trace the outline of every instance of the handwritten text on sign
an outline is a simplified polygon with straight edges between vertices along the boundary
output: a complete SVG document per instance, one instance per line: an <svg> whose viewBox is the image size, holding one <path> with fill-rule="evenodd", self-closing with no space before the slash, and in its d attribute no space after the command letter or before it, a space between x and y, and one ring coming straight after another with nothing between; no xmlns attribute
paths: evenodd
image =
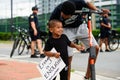
<svg viewBox="0 0 120 80"><path fill-rule="evenodd" d="M65 66L65 64L61 58L47 57L46 57L41 61L40 62L38 67L40 71L40 73L41 73L44 80L53 80Z"/></svg>

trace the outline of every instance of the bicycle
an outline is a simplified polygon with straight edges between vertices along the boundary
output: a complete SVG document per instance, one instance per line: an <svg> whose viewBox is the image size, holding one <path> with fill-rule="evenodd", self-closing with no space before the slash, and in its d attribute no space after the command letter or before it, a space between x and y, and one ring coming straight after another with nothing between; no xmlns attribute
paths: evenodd
<svg viewBox="0 0 120 80"><path fill-rule="evenodd" d="M13 47L11 52L10 57L12 57L16 48L18 47L18 55L21 55L23 52L26 46L27 50L27 55L28 53L30 48L31 40L29 33L26 29L23 29L19 27L17 28L13 27L14 29L18 31L18 37L17 35L14 41ZM44 47L46 40L46 39L48 36L49 35L45 32L43 31L40 31L40 35L41 33L40 37L42 41L42 46ZM36 45L35 53L37 54L38 52L37 47Z"/></svg>
<svg viewBox="0 0 120 80"><path fill-rule="evenodd" d="M120 39L120 37L119 33L116 32L118 31L112 30L109 31L108 42L108 46L110 50L110 51L114 51L118 49L119 45L120 41L119 43ZM98 36L98 44L100 41L100 33Z"/></svg>
<svg viewBox="0 0 120 80"><path fill-rule="evenodd" d="M118 33L114 30L112 30L111 32L110 30L110 35L108 39L108 42L109 48L112 52L113 51L117 50L119 47L119 42L120 44L119 40L120 42L120 34Z"/></svg>
<svg viewBox="0 0 120 80"><path fill-rule="evenodd" d="M12 50L10 54L10 57L12 57L15 51L15 48L16 50L18 46L18 55L21 55L25 48L26 45L28 50L29 50L30 46L30 42L31 42L28 32L26 29L23 29L19 27L18 28L16 27L11 27L14 29L18 31L18 36L15 37Z"/></svg>

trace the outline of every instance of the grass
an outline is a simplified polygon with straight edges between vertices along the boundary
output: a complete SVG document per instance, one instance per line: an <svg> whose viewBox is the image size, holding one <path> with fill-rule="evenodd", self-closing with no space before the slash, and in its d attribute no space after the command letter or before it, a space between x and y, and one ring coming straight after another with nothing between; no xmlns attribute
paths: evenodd
<svg viewBox="0 0 120 80"><path fill-rule="evenodd" d="M76 70L72 69L71 68L71 72L74 72Z"/></svg>
<svg viewBox="0 0 120 80"><path fill-rule="evenodd" d="M10 41L6 40L8 41L0 40L0 43L9 44L10 44L14 41L12 41L8 40Z"/></svg>

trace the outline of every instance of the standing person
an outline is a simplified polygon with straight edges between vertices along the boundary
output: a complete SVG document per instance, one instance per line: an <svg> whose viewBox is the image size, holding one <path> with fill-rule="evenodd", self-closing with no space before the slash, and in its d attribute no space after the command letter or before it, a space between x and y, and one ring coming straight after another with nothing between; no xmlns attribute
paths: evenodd
<svg viewBox="0 0 120 80"><path fill-rule="evenodd" d="M46 56L43 54L42 43L41 39L40 38L40 32L38 26L38 20L37 16L38 10L37 6L33 7L32 8L33 13L29 16L29 31L32 42L31 40L31 56L29 57L33 58L37 58L38 56L35 55L35 51L34 50L36 46L36 43L38 48L38 49L40 53L40 57L43 58Z"/></svg>
<svg viewBox="0 0 120 80"><path fill-rule="evenodd" d="M108 42L109 32L111 28L110 19L109 20L109 15L105 13L104 15L103 13L101 18L100 16L100 45L99 43L100 48L100 52L103 52L102 47L102 43L105 43L105 49L106 47L105 51L108 52L110 51L108 47Z"/></svg>
<svg viewBox="0 0 120 80"><path fill-rule="evenodd" d="M78 31L77 32L78 28L81 28L80 32L79 30L79 34L81 34L81 35L78 35L78 39L82 39L81 40L84 44L86 48L89 48L89 40L88 38L84 38L84 35L82 35L84 32L84 34L88 35L87 26L86 24L86 26L82 25L82 23L81 19L82 19L80 14L78 15L74 15L76 9L77 10L82 10L83 7L98 11L100 10L94 6L94 5L87 1L83 0L70 0L66 1L58 5L54 10L51 15L50 20L55 19L61 20L63 24L64 31L64 35L65 33L72 42L75 38L76 40L77 35L76 37L77 34L76 34ZM70 74L71 64L73 53L72 51L74 51L70 48L68 48L69 53L68 57L69 55L69 59L68 74L68 80L70 80ZM99 47L96 41L92 35L92 39L93 45L96 49L96 55L98 55ZM89 79L90 77L90 69L89 60L88 62L88 66L87 71L85 77L85 79ZM108 10L104 9L102 9L103 11L108 12ZM90 61L90 56L89 59Z"/></svg>
<svg viewBox="0 0 120 80"><path fill-rule="evenodd" d="M69 46L73 48L77 48L75 49L80 50L84 48L79 46L81 45L77 45L70 41L66 35L64 34L63 33L63 26L61 21L57 20L51 20L50 22L49 20L48 26L49 30L52 34L51 38L50 36L45 45L45 47L44 51L47 56L52 57L58 58L61 57L64 62L66 65L66 66L60 73L60 80L68 80L68 48L67 50L68 47L66 46ZM57 52L57 53L50 52L52 48L55 48ZM55 80L54 78L53 80Z"/></svg>

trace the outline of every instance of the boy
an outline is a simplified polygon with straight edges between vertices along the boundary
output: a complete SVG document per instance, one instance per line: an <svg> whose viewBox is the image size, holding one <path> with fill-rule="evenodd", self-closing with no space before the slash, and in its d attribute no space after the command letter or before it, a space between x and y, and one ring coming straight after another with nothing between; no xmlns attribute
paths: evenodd
<svg viewBox="0 0 120 80"><path fill-rule="evenodd" d="M67 50L68 46L78 49L76 50L82 50L83 48L84 47L79 47L81 46L75 44L69 40L67 36L64 34L63 35L63 31L62 22L61 22L58 20L51 20L48 24L48 26L49 30L52 34L51 38L50 36L45 45L45 50L44 48L45 55L49 56L50 57L54 57L58 58L61 57L66 65L66 66L60 73L60 80L68 80L68 48ZM57 53L53 53L49 51L54 47L56 49ZM54 78L53 80L55 80Z"/></svg>

